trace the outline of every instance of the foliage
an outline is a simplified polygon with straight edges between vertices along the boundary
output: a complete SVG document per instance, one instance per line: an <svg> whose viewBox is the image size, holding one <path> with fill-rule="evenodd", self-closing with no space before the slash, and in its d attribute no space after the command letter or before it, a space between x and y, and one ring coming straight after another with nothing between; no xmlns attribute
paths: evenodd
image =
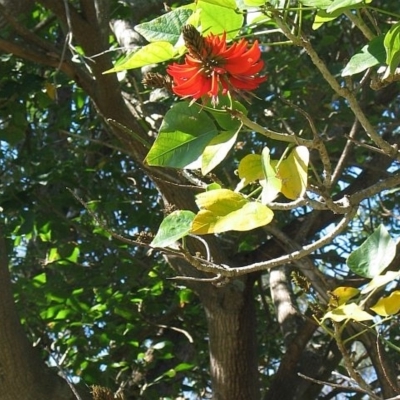
<svg viewBox="0 0 400 400"><path fill-rule="evenodd" d="M160 7L134 27L147 40L132 52L119 52L115 36L107 34L104 48L96 41L98 54L88 52L78 30L65 18L63 30L56 19L64 12L40 0L24 23L35 39L30 45L48 43L43 64L2 47L0 70L1 216L8 248L11 277L16 305L25 331L50 367L57 367L74 382L105 386L130 398L158 399L185 396L210 398L220 383L207 358L213 357L213 324L217 320L212 305L225 307L226 318L242 300L230 303L230 295L249 293L257 322L253 327L238 325L228 332L221 322L219 344L236 332L255 331L249 343L257 340L257 357L236 361L260 371L254 380L266 400L288 389L278 383L290 379L303 391L296 398L321 398L356 391L373 399L394 397L391 364L398 361L399 275L397 246L399 209L398 135L399 111L399 6L379 1L341 0L260 1L256 0L198 0L186 5L179 2L162 14ZM211 34L232 43L259 44L263 71L253 72L254 59L246 71L251 78L268 77L249 93L234 85L231 71L222 71L217 92L179 99L166 71L171 63L181 63L191 49L182 31L189 24L204 38ZM128 119L123 112L112 115L98 105L117 92L134 110ZM129 19L132 14L127 2L110 1L113 18ZM155 88L140 83L148 68L160 75L162 87ZM315 386L306 378L307 355L312 353L317 361L308 376L323 383ZM76 2L68 2L73 19L86 11ZM113 49L114 66L96 61ZM296 316L280 314L287 298ZM45 64L52 50L60 57L52 64ZM292 347L298 338L307 337L301 350ZM52 44L66 43L63 57ZM363 343L363 354L350 351L359 343ZM377 355L370 348L380 342ZM273 285L280 272L280 287ZM289 359L298 350L296 362ZM100 81L110 87L94 86ZM74 33L66 38L64 29ZM129 126L130 118L139 124ZM235 354L232 346L225 352Z"/></svg>

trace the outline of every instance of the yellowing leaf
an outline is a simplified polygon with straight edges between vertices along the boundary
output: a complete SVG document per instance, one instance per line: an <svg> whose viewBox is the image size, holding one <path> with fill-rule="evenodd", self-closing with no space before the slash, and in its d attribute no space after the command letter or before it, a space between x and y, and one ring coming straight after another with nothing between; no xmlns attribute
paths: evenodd
<svg viewBox="0 0 400 400"><path fill-rule="evenodd" d="M273 219L273 212L267 207L257 202L249 202L244 196L226 189L218 189L203 193L197 196L196 201L200 209L201 209L194 219L192 224L191 233L198 234L220 233L232 230L239 231L247 231L267 224Z"/></svg>
<svg viewBox="0 0 400 400"><path fill-rule="evenodd" d="M289 199L294 200L304 195L307 187L307 173L309 158L309 150L304 146L299 146L294 148L287 158L280 163L278 167L278 176L282 181L282 187L281 192Z"/></svg>
<svg viewBox="0 0 400 400"><path fill-rule="evenodd" d="M361 307L354 303L344 304L325 314L322 320L328 319L332 319L333 321L340 322L346 320L351 319L355 321L359 321L359 322L373 319L373 316L366 312L361 309Z"/></svg>
<svg viewBox="0 0 400 400"><path fill-rule="evenodd" d="M217 189L198 194L196 197L196 203L200 209L206 209L211 211L219 215L226 215L233 211L240 209L245 204L248 202L244 196L227 189Z"/></svg>
<svg viewBox="0 0 400 400"><path fill-rule="evenodd" d="M238 168L238 175L241 180L236 189L236 191L239 191L250 183L260 180L265 178L262 166L261 156L257 154L247 154L240 162Z"/></svg>
<svg viewBox="0 0 400 400"><path fill-rule="evenodd" d="M397 291L392 292L390 296L383 298L380 299L371 309L379 315L384 317L396 314L400 311L400 291L397 290Z"/></svg>
<svg viewBox="0 0 400 400"><path fill-rule="evenodd" d="M339 287L337 288L331 292L331 298L329 302L330 307L331 306L339 306L346 303L347 301L356 296L361 292L357 289L352 287Z"/></svg>
<svg viewBox="0 0 400 400"><path fill-rule="evenodd" d="M46 82L45 85L45 89L46 93L52 101L56 100L57 94L57 87L53 84L49 82Z"/></svg>

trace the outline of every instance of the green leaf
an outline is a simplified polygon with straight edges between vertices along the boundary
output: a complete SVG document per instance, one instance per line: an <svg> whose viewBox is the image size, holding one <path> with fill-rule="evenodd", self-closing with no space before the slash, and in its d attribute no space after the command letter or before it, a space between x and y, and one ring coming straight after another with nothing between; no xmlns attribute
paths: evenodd
<svg viewBox="0 0 400 400"><path fill-rule="evenodd" d="M396 23L398 24L393 25L390 29L386 34L384 40L384 45L386 52L386 63L389 67L391 75L392 75L400 63L400 23Z"/></svg>
<svg viewBox="0 0 400 400"><path fill-rule="evenodd" d="M318 29L321 25L325 23L333 20L342 15L345 11L356 8L360 8L365 7L365 3L369 3L373 0L335 0L327 7L323 6L317 13L312 27L314 30Z"/></svg>
<svg viewBox="0 0 400 400"><path fill-rule="evenodd" d="M237 9L237 5L235 0L202 0L203 3L207 3L216 5L222 7L232 9Z"/></svg>
<svg viewBox="0 0 400 400"><path fill-rule="evenodd" d="M380 225L374 232L360 247L351 253L347 260L348 267L355 273L363 277L372 278L380 274L391 262L394 258L396 253L396 244L390 236L384 226Z"/></svg>
<svg viewBox="0 0 400 400"><path fill-rule="evenodd" d="M249 184L258 180L261 180L265 178L264 172L263 170L261 156L258 154L247 154L240 162L238 168L238 175L241 180L235 190L239 191L243 188Z"/></svg>
<svg viewBox="0 0 400 400"><path fill-rule="evenodd" d="M329 22L335 19L341 15L342 13L340 10L332 13L327 13L326 10L321 9L316 13L312 27L313 30L317 30L319 28L325 23Z"/></svg>
<svg viewBox="0 0 400 400"><path fill-rule="evenodd" d="M332 4L332 0L300 0L301 3L305 6L318 8L322 9L326 9L328 7Z"/></svg>
<svg viewBox="0 0 400 400"><path fill-rule="evenodd" d="M173 369L177 372L185 371L193 369L195 366L194 364L184 363L180 363Z"/></svg>
<svg viewBox="0 0 400 400"><path fill-rule="evenodd" d="M373 0L334 0L331 4L326 10L329 13L331 13L341 9L341 13L347 9L359 8L360 5L363 6L366 4L371 2Z"/></svg>
<svg viewBox="0 0 400 400"><path fill-rule="evenodd" d="M56 320L64 320L68 318L72 313L72 310L70 309L61 309L54 318Z"/></svg>
<svg viewBox="0 0 400 400"><path fill-rule="evenodd" d="M272 167L270 157L270 153L269 148L265 147L262 152L262 159L261 157L262 167L265 179L260 180L260 185L261 184L263 188L261 196L263 204L267 204L275 199L278 194L282 188L282 181L278 177L275 168Z"/></svg>
<svg viewBox="0 0 400 400"><path fill-rule="evenodd" d="M199 112L196 107L190 107L188 102L181 102L175 104L167 113L160 128L159 135L150 150L145 160L149 165L179 168L197 168L198 166L193 164L201 155L207 145L218 133L215 125L209 116L203 111Z"/></svg>
<svg viewBox="0 0 400 400"><path fill-rule="evenodd" d="M33 279L33 283L35 287L40 287L47 283L47 275L46 273L42 273L38 275L36 275Z"/></svg>
<svg viewBox="0 0 400 400"><path fill-rule="evenodd" d="M215 107L211 104L211 99L207 102L207 106L209 106L208 113L214 117L218 124L222 129L226 131L230 131L238 129L242 125L239 119L235 118L230 114L226 108L231 108L236 111L239 111L245 115L247 115L247 110L241 103L237 101L233 101L227 96L221 96L219 100L219 104Z"/></svg>
<svg viewBox="0 0 400 400"><path fill-rule="evenodd" d="M135 30L141 34L148 42L158 42L163 41L168 42L174 45L178 42L181 34L182 28L187 22L193 11L189 9L178 8L153 20L135 26Z"/></svg>
<svg viewBox="0 0 400 400"><path fill-rule="evenodd" d="M215 35L219 35L226 31L227 34L227 39L232 39L236 37L242 26L244 19L243 14L239 13L232 9L209 3L202 0L199 0L197 4L197 8L201 9L200 20L203 34L207 35L211 33Z"/></svg>
<svg viewBox="0 0 400 400"><path fill-rule="evenodd" d="M201 169L203 175L205 175L215 168L219 164L223 161L235 143L240 129L240 126L239 129L235 131L226 131L221 133L214 137L206 147L202 155L202 165Z"/></svg>
<svg viewBox="0 0 400 400"><path fill-rule="evenodd" d="M104 72L104 74L109 73L117 72L141 67L151 64L167 61L175 57L177 51L171 43L167 42L156 42L154 43L150 43L131 55L130 55L124 60L113 68Z"/></svg>
<svg viewBox="0 0 400 400"><path fill-rule="evenodd" d="M192 222L195 216L193 212L186 210L177 210L168 215L162 222L156 235L150 245L154 247L167 247L173 244L178 240L182 238L188 234L190 230Z"/></svg>
<svg viewBox="0 0 400 400"><path fill-rule="evenodd" d="M372 307L370 307L371 309L379 315L384 317L396 314L400 311L400 291L398 290L393 292L390 296L382 298Z"/></svg>
<svg viewBox="0 0 400 400"><path fill-rule="evenodd" d="M201 209L194 219L191 232L195 234L205 234L226 232L231 230L236 231L247 231L267 224L273 219L273 212L267 207L257 202L249 202L244 196L226 189L221 189L203 193L196 196L196 202Z"/></svg>
<svg viewBox="0 0 400 400"><path fill-rule="evenodd" d="M384 36L382 35L375 38L361 49L361 51L353 56L343 70L341 76L350 76L361 72L367 69L376 65L385 63L386 51L384 45Z"/></svg>
<svg viewBox="0 0 400 400"><path fill-rule="evenodd" d="M330 318L334 321L339 322L350 319L356 321L360 322L373 319L373 316L366 312L358 305L354 303L344 304L325 314L323 320Z"/></svg>
<svg viewBox="0 0 400 400"><path fill-rule="evenodd" d="M265 0L244 0L244 3L246 6L253 7L263 6L265 4Z"/></svg>

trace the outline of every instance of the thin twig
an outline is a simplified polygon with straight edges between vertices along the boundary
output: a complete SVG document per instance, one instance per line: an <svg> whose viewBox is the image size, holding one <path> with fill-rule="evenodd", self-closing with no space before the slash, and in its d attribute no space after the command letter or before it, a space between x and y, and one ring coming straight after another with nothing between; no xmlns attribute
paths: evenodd
<svg viewBox="0 0 400 400"><path fill-rule="evenodd" d="M310 244L306 245L300 250L288 254L271 260L258 263L254 263L246 266L235 268L231 268L227 270L218 268L223 276L238 276L252 272L267 270L274 267L298 260L329 243L339 234L344 230L356 214L357 210L356 206L346 215L342 219L332 231L318 240Z"/></svg>
<svg viewBox="0 0 400 400"><path fill-rule="evenodd" d="M292 40L293 44L303 48L308 54L311 60L322 75L325 80L337 94L347 100L349 106L372 141L388 155L394 159L400 160L400 154L396 146L393 146L382 138L372 125L364 113L360 105L352 92L348 88L341 85L331 73L325 63L314 49L310 41L303 36L299 36L293 35L290 29L280 15L279 11L273 9L269 9L274 18L274 20L283 33L288 39Z"/></svg>
<svg viewBox="0 0 400 400"><path fill-rule="evenodd" d="M318 150L324 169L324 181L323 185L327 188L331 186L331 177L332 173L330 159L329 155L323 141L319 135L317 129L313 120L311 116L307 112L297 105L286 99L281 100L286 103L302 114L307 120L309 124L314 140L314 148Z"/></svg>
<svg viewBox="0 0 400 400"><path fill-rule="evenodd" d="M359 387L373 399L377 400L381 400L381 398L373 393L370 387L366 381L362 377L357 370L354 369L353 363L347 350L343 342L342 337L342 333L344 325L341 324L333 320L334 332L334 337L339 350L342 353L343 361L347 371L352 379L356 382Z"/></svg>
<svg viewBox="0 0 400 400"><path fill-rule="evenodd" d="M359 15L359 14L355 15L352 11L348 10L347 9L344 13L352 22L363 34L369 41L373 40L376 36L369 28Z"/></svg>
<svg viewBox="0 0 400 400"><path fill-rule="evenodd" d="M301 373L298 373L298 376L315 383L322 385L324 385L343 390L348 391L352 391L362 393L367 393L366 391L361 388L357 386L348 386L339 384L331 383L333 382L319 380L305 375Z"/></svg>
<svg viewBox="0 0 400 400"><path fill-rule="evenodd" d="M359 126L359 122L357 118L355 118L349 134L348 139L342 153L341 154L338 162L332 175L332 182L331 180L332 185L335 185L339 178L344 168L345 168L346 162L349 156L351 151L354 146L353 141L358 130Z"/></svg>
<svg viewBox="0 0 400 400"><path fill-rule="evenodd" d="M265 136L270 139L285 142L292 143L305 146L313 149L314 145L313 141L301 138L297 136L291 135L284 133L276 132L269 129L265 128L254 122L241 112L237 110L228 110L232 116L238 119L247 127L252 130Z"/></svg>
<svg viewBox="0 0 400 400"><path fill-rule="evenodd" d="M46 348L47 351L49 355L53 360L61 376L66 382L69 387L76 398L78 400L83 400L74 386L71 382L64 370L61 366L59 362L54 356L48 348Z"/></svg>
<svg viewBox="0 0 400 400"><path fill-rule="evenodd" d="M221 274L217 274L216 276L209 278L201 278L186 276L178 276L166 278L169 280L183 280L187 281L206 282L216 282L221 280L222 276Z"/></svg>

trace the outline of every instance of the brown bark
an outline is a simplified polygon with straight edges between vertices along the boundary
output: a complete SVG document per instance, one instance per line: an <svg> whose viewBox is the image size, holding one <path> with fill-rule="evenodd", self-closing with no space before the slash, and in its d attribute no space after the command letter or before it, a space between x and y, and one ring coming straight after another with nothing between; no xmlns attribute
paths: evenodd
<svg viewBox="0 0 400 400"><path fill-rule="evenodd" d="M233 281L224 288L216 288L206 291L207 297L202 293L200 297L205 308L208 322L211 378L212 380L213 400L256 400L260 398L259 377L257 368L258 362L257 356L256 323L254 301L253 282L250 276L242 280Z"/></svg>

